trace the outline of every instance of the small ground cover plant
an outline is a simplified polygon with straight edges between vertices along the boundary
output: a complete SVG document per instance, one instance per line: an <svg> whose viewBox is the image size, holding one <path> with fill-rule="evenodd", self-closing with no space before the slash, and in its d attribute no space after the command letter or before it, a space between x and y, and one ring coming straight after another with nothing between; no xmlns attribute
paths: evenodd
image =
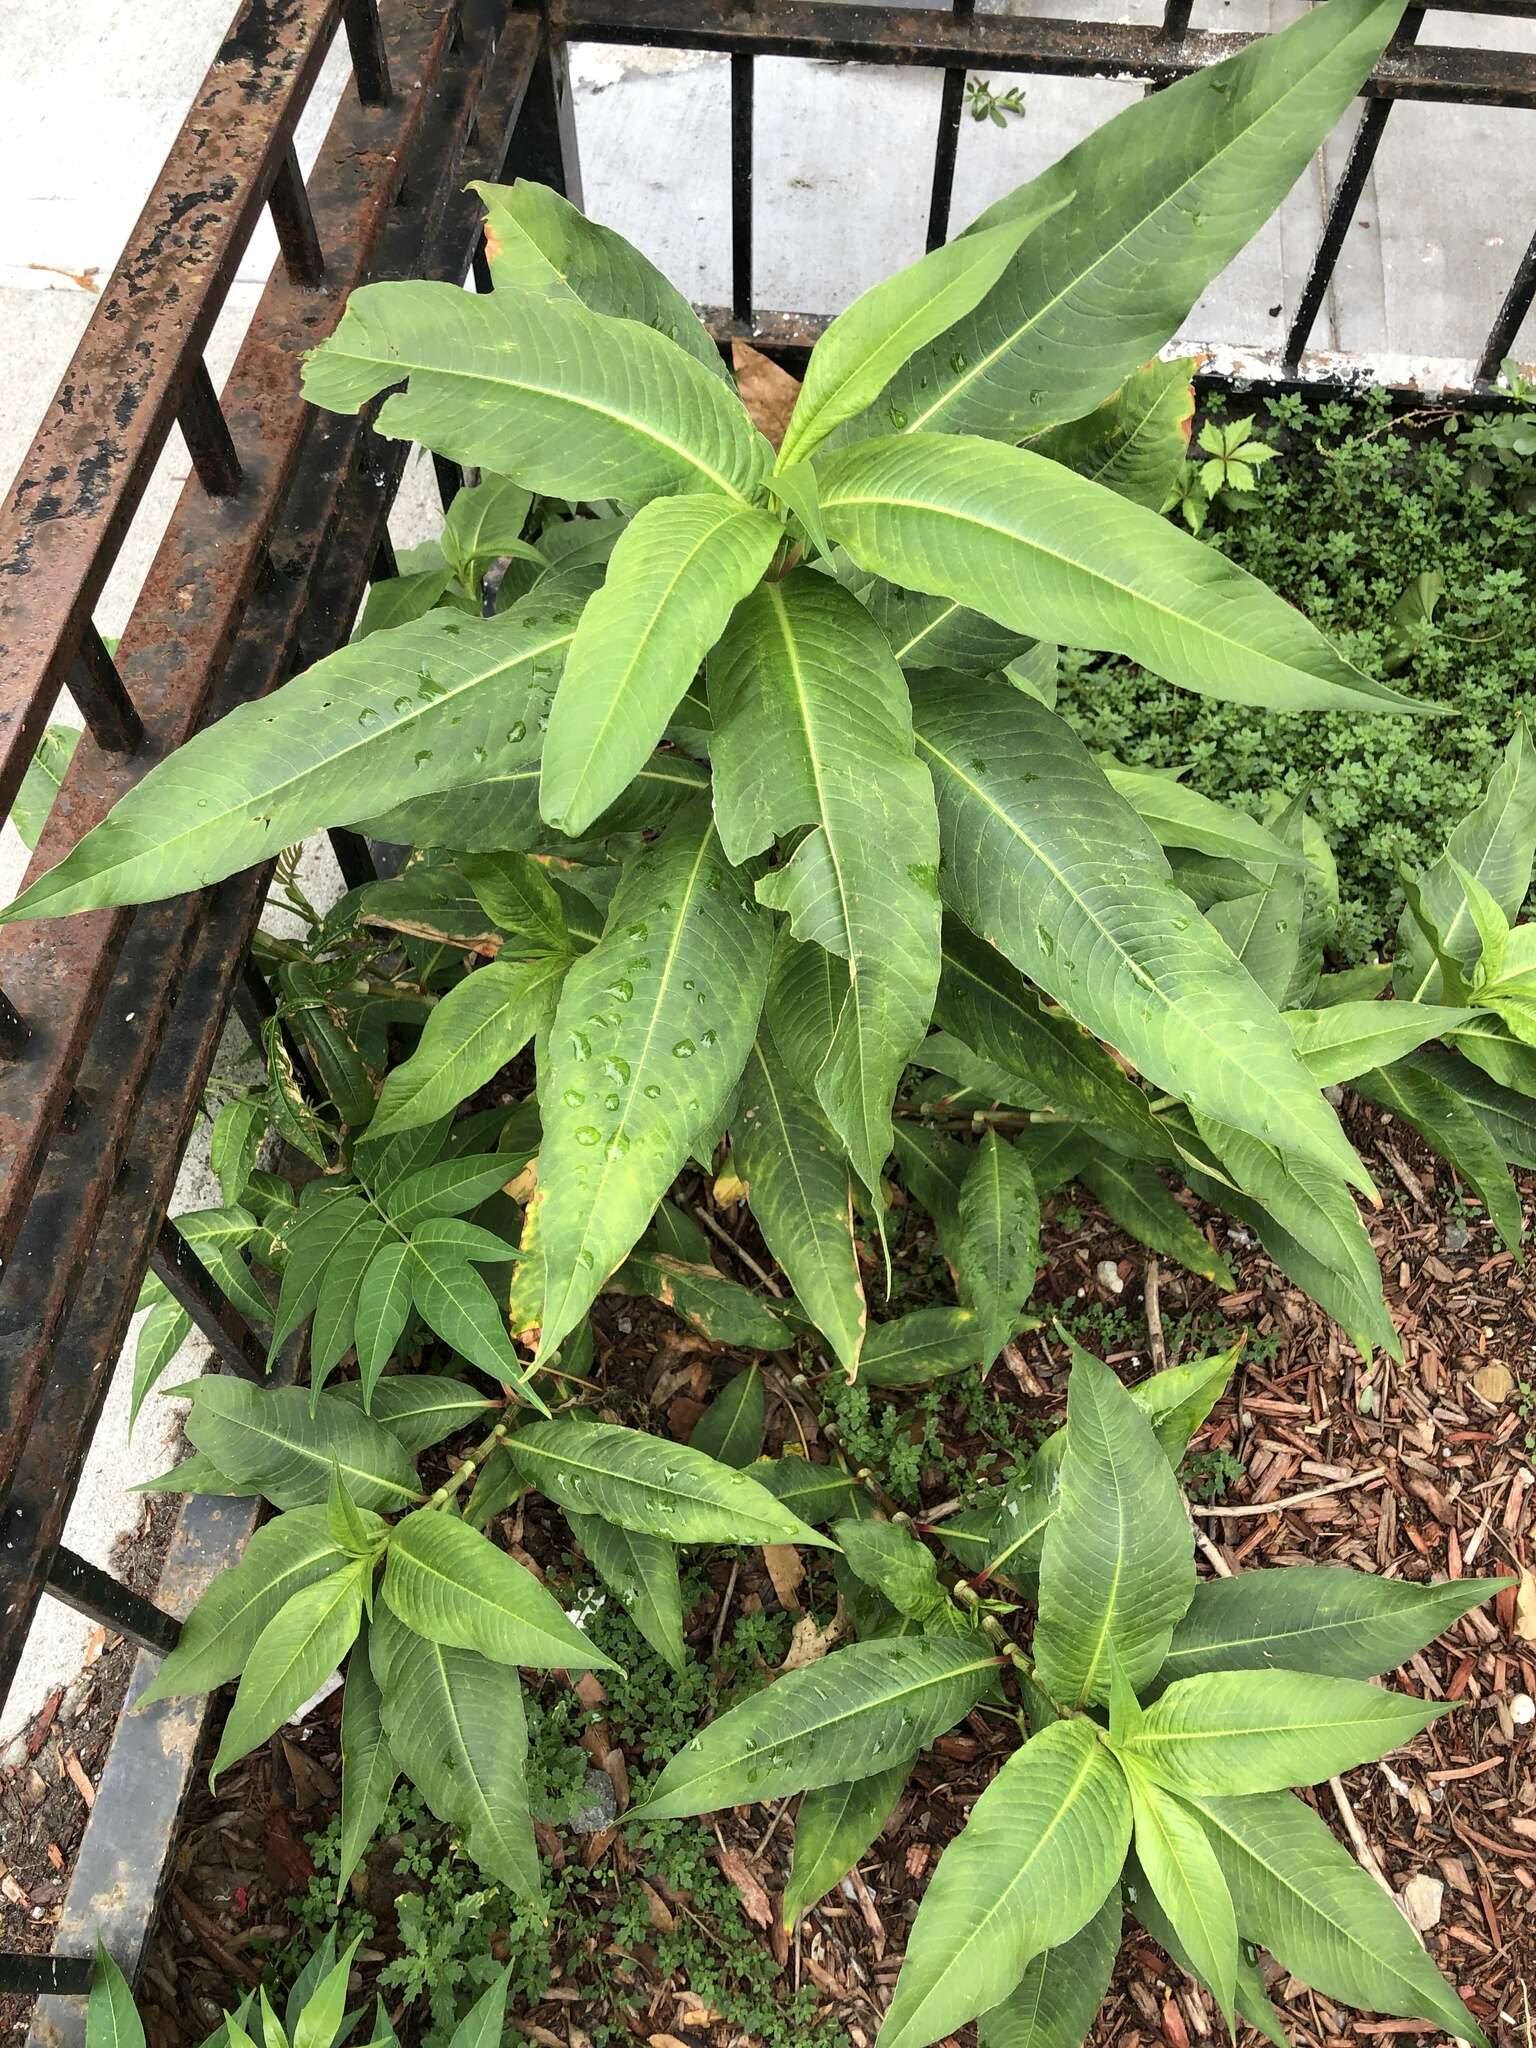
<svg viewBox="0 0 1536 2048"><path fill-rule="evenodd" d="M405 870L315 912L283 874L304 935L262 944L276 992L264 1087L230 1099L213 1134L224 1205L193 1225L199 1252L282 1354L307 1330L308 1385L199 1380L174 1488L262 1495L277 1512L196 1608L147 1699L238 1683L212 1773L267 1739L345 1663L339 1886L347 1882L402 1776L511 1897L540 1912L522 1672L605 1670L613 1661L495 1529L512 1501L541 1495L659 1657L685 1667L679 1552L744 1544L832 1553L858 1636L689 1734L633 1816L640 1824L803 1790L790 1911L819 1898L873 1836L917 1754L984 1699L1016 1719L1022 1739L928 1888L883 2039L918 2048L977 2016L993 2042L1081 2040L1125 1897L1230 2012L1261 2007L1243 1940L1265 1944L1329 1995L1482 2036L1380 1893L1288 1790L1410 1738L1431 1712L1367 1684L1484 1595L1323 1573L1207 1600L1173 1466L1232 1371L1234 1352L1162 1372L1133 1393L1078 1349L1065 1425L925 1545L839 1466L763 1458L763 1372L727 1383L684 1445L606 1416L589 1321L600 1293L654 1296L708 1338L761 1354L810 1352L864 1387L899 1390L989 1365L1023 1326L1040 1262L1040 1201L1073 1178L1154 1249L1211 1278L1224 1268L1167 1177L1237 1214L1364 1350L1398 1348L1352 1188L1375 1193L1323 1090L1347 1080L1429 1134L1516 1242L1522 1221L1504 1160L1527 1056L1536 976L1517 917L1536 849L1531 742L1518 730L1488 796L1411 889L1391 999L1321 971L1329 872L1300 799L1262 823L1145 769L1097 761L1054 708L1058 645L1132 657L1178 686L1241 705L1411 720L1423 707L1354 665L1295 610L1160 513L1188 458L1188 366L1147 361L1290 187L1393 33L1399 0L1330 0L1288 30L1126 111L948 245L862 297L825 332L777 453L756 430L693 311L641 255L540 186L484 187L491 293L418 282L364 287L305 369L309 397L476 469L434 546L372 592L354 642L165 760L4 916L56 915L197 888L341 824L414 850ZM739 1192L783 1281L750 1291L715 1270L701 1222L669 1196L691 1161ZM931 1217L944 1263L932 1303L873 1318L896 1191ZM154 1292L137 1393L160 1383L182 1325ZM256 1164L269 1127L309 1166L300 1187ZM1208 463L1250 470L1230 433Z"/></svg>

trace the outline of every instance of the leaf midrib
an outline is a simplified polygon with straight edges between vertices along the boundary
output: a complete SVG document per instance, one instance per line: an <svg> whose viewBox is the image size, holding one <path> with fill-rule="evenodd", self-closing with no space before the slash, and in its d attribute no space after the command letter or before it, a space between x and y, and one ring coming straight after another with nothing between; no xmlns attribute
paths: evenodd
<svg viewBox="0 0 1536 2048"><path fill-rule="evenodd" d="M548 1644L569 1652L573 1646L569 1640L544 1627L536 1620L500 1604L490 1595L461 1579L455 1578L425 1557L418 1548L403 1548L397 1543L391 1546L390 1556L403 1556L407 1563L425 1578L441 1585L489 1612L495 1622L523 1628L540 1637ZM515 1662L524 1663L526 1659L518 1658Z"/></svg>
<svg viewBox="0 0 1536 2048"><path fill-rule="evenodd" d="M773 1526L748 1504L720 1500L706 1493L685 1490L674 1484L665 1485L647 1478L637 1478L627 1473L554 1450L543 1444L532 1444L522 1440L521 1456L545 1459L553 1465L566 1467L608 1485L618 1484L674 1502L678 1501L715 1512L736 1513L744 1519L755 1514L760 1526L767 1528ZM792 1541L791 1533L784 1530L768 1540ZM516 1448L521 1440L514 1437L510 1445ZM594 1512L588 1507L577 1512Z"/></svg>

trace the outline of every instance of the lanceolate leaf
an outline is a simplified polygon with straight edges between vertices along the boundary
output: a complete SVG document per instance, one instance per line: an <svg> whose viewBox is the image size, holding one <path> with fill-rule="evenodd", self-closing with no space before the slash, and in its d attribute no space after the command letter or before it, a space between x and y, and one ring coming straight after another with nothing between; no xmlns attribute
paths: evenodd
<svg viewBox="0 0 1536 2048"><path fill-rule="evenodd" d="M497 776L464 784L448 793L415 798L360 823L369 836L396 843L495 851L513 848L570 854L571 843L543 823L538 811L540 765L537 746L525 750L520 764ZM659 828L684 800L709 788L708 768L679 753L659 753L643 766L611 810L595 823L591 837L599 840L614 832Z"/></svg>
<svg viewBox="0 0 1536 2048"><path fill-rule="evenodd" d="M860 1376L867 1385L884 1388L917 1386L964 1371L984 1361L986 1341L981 1318L973 1308L928 1307L869 1328L860 1362Z"/></svg>
<svg viewBox="0 0 1536 2048"><path fill-rule="evenodd" d="M657 843L625 868L598 945L574 964L563 985L547 1058L540 1062L540 1099L544 1129L536 1207L547 1275L539 1358L545 1360L586 1312L604 1281L634 1244L697 1140L715 1135L756 1030L772 940L770 922L755 910L725 858L707 810L690 807Z"/></svg>
<svg viewBox="0 0 1536 2048"><path fill-rule="evenodd" d="M1523 1235L1521 1199L1495 1141L1475 1109L1438 1079L1408 1064L1399 1062L1360 1073L1353 1081L1357 1094L1400 1117L1423 1137L1479 1195L1506 1246L1516 1251Z"/></svg>
<svg viewBox="0 0 1536 2048"><path fill-rule="evenodd" d="M341 1832L338 1854L336 1896L340 1902L351 1876L379 1828L400 1770L383 1732L381 1694L369 1664L366 1637L355 1645L349 1658L343 1700L340 1740L342 1761Z"/></svg>
<svg viewBox="0 0 1536 2048"><path fill-rule="evenodd" d="M364 1390L360 1382L347 1382L330 1388L331 1396L367 1406L373 1418L386 1426L411 1457L465 1428L488 1423L495 1405L484 1393L462 1381L432 1374L411 1372L385 1378L372 1388L371 1397L364 1403Z"/></svg>
<svg viewBox="0 0 1536 2048"><path fill-rule="evenodd" d="M464 1831L467 1849L482 1869L526 1900L539 1900L539 1865L529 1812L525 1773L527 1737L517 1671L469 1652L429 1642L407 1629L380 1599L369 1635L369 1658L381 1690L384 1734L401 1766L439 1819Z"/></svg>
<svg viewBox="0 0 1536 2048"><path fill-rule="evenodd" d="M858 592L862 601L887 637L896 660L904 670L934 668L993 674L1037 645L1032 636L1002 626L954 600L874 579Z"/></svg>
<svg viewBox="0 0 1536 2048"><path fill-rule="evenodd" d="M1133 1807L1136 1855L1141 1869L1178 1936L1194 1972L1211 1989L1230 2029L1239 1959L1237 1924L1230 1891L1199 1819L1132 1761L1124 1765Z"/></svg>
<svg viewBox="0 0 1536 2048"><path fill-rule="evenodd" d="M837 1884L878 1837L898 1803L913 1765L908 1758L872 1776L807 1792L796 1816L793 1856L781 1908L783 1926L792 1930L799 1917Z"/></svg>
<svg viewBox="0 0 1536 2048"><path fill-rule="evenodd" d="M687 1653L682 1631L683 1613L676 1548L664 1539L617 1527L598 1517L567 1512L571 1532L604 1583L616 1594L642 1637L672 1669L680 1672L686 1667Z"/></svg>
<svg viewBox="0 0 1536 2048"><path fill-rule="evenodd" d="M523 1429L507 1443L514 1462L525 1479L563 1507L674 1542L822 1544L823 1540L745 1472L738 1472L695 1450L615 1425L563 1417Z"/></svg>
<svg viewBox="0 0 1536 2048"><path fill-rule="evenodd" d="M912 751L911 717L904 680L884 640L858 602L826 576L800 571L755 591L739 605L709 665L715 802L722 842L733 861L763 851L779 836L809 826L789 862L757 883L758 899L787 913L796 939L815 942L849 964L836 1028L815 1075L816 1095L866 1186L874 1188L890 1147L890 1105L901 1070L927 1024L938 974L937 827L930 788Z"/></svg>
<svg viewBox="0 0 1536 2048"><path fill-rule="evenodd" d="M509 1063L553 1013L559 986L569 962L565 957L550 955L526 961L493 959L453 987L434 1005L413 1055L389 1072L369 1132L374 1137L434 1121L454 1108Z"/></svg>
<svg viewBox="0 0 1536 2048"><path fill-rule="evenodd" d="M750 1466L760 1455L763 1443L765 1400L761 1373L753 1366L734 1375L714 1396L695 1425L689 1441L691 1447L736 1470Z"/></svg>
<svg viewBox="0 0 1536 2048"><path fill-rule="evenodd" d="M1244 1571L1224 1580L1201 1580L1187 1612L1175 1628L1169 1653L1156 1679L1159 1685L1206 1672L1279 1669L1363 1680L1395 1669L1473 1607L1492 1597L1509 1580L1463 1579L1428 1585L1407 1583L1341 1567L1296 1565Z"/></svg>
<svg viewBox="0 0 1536 2048"><path fill-rule="evenodd" d="M1531 1095L1488 1075L1479 1065L1444 1046L1430 1045L1409 1056L1409 1064L1443 1082L1476 1110L1508 1164L1536 1168L1536 1104ZM1536 1079L1536 1060L1531 1067Z"/></svg>
<svg viewBox="0 0 1536 2048"><path fill-rule="evenodd" d="M505 286L479 297L444 283L411 281L365 286L351 294L340 325L305 364L304 392L314 404L351 413L406 376L409 388L386 399L375 425L389 437L415 440L457 461L491 469L532 490L577 499L616 498L634 505L660 495L712 489L746 503L766 470L770 450L733 393L676 344L631 320L596 314L579 304Z"/></svg>
<svg viewBox="0 0 1536 2048"><path fill-rule="evenodd" d="M536 1669L617 1668L568 1620L562 1607L531 1573L487 1538L446 1512L428 1508L406 1516L393 1530L385 1562L384 1595L394 1613L420 1636L452 1647L474 1650L496 1662Z"/></svg>
<svg viewBox="0 0 1536 2048"><path fill-rule="evenodd" d="M1273 830L1233 806L1220 804L1160 772L1105 762L1104 771L1112 786L1130 803L1165 848L1183 848L1216 858L1255 863L1265 867L1303 865L1302 856L1276 836Z"/></svg>
<svg viewBox="0 0 1536 2048"><path fill-rule="evenodd" d="M961 1193L957 1245L959 1279L978 1315L983 1360L990 1362L1014 1333L1018 1316L1035 1280L1039 1262L1040 1203L1028 1165L1017 1150L988 1129L977 1147Z"/></svg>
<svg viewBox="0 0 1536 2048"><path fill-rule="evenodd" d="M1095 410L1028 439L1030 448L1156 512L1161 511L1187 453L1195 405L1191 376L1197 364L1191 358L1150 362L1134 372Z"/></svg>
<svg viewBox="0 0 1536 2048"><path fill-rule="evenodd" d="M840 1467L816 1464L804 1457L787 1453L776 1460L756 1462L750 1469L750 1475L803 1522L817 1526L851 1513L865 1496L857 1481Z"/></svg>
<svg viewBox="0 0 1536 2048"><path fill-rule="evenodd" d="M938 796L943 854L940 879L946 902L963 920L1157 1083L1204 1110L1345 1176L1366 1177L1300 1059L1276 1009L1172 883L1161 850L1061 719L1034 700L967 677L922 678L914 694L919 750L932 767Z"/></svg>
<svg viewBox="0 0 1536 2048"><path fill-rule="evenodd" d="M946 1850L922 1900L893 2002L881 2033L887 2048L926 2048L1012 1992L1030 1959L1069 1940L1098 1912L1118 1879L1131 1834L1130 1801L1123 1774L1086 1719L1055 1722L1014 1752L971 1810L967 1825Z"/></svg>
<svg viewBox="0 0 1536 2048"><path fill-rule="evenodd" d="M1486 2036L1440 1975L1395 1904L1310 1809L1288 1792L1229 1799L1192 1796L1190 1803L1201 1818L1231 1891L1240 1932L1267 1948L1302 1981L1325 1995L1366 2010L1427 2019L1460 2039L1486 2045Z"/></svg>
<svg viewBox="0 0 1536 2048"><path fill-rule="evenodd" d="M882 432L890 425L1017 438L1079 415L1160 350L1204 291L1285 197L1372 68L1402 13L1398 0L1334 0L1286 30L1121 111L1040 176L988 209L968 232L978 232L1070 192L1074 202L1028 239L987 299L911 360L883 395L872 417Z"/></svg>
<svg viewBox="0 0 1536 2048"><path fill-rule="evenodd" d="M1195 1583L1193 1548L1186 1510L1171 1468L1147 1421L1108 1367L1081 1350L1075 1354L1068 1389L1068 1415L1057 1505L1046 1531L1040 1569L1040 1610L1034 1644L1041 1683L1063 1703L1080 1704L1108 1698L1110 1649L1136 1690L1162 1665L1174 1626L1189 1604Z"/></svg>
<svg viewBox="0 0 1536 2048"><path fill-rule="evenodd" d="M270 1620L251 1649L209 1774L212 1781L230 1763L249 1753L293 1715L337 1668L356 1636L362 1620L363 1574L371 1567L355 1563L293 1594Z"/></svg>
<svg viewBox="0 0 1536 2048"><path fill-rule="evenodd" d="M1125 1874L1124 1897L1139 1924L1156 1940L1172 1961L1189 1975L1197 1975L1192 1960L1154 1890L1147 1881L1133 1849ZM1279 2048L1291 2048L1290 2037L1282 2027L1264 1987L1264 1979L1249 1947L1240 1939L1234 2002L1236 2012Z"/></svg>
<svg viewBox="0 0 1536 2048"><path fill-rule="evenodd" d="M413 1253L408 1241L392 1233L372 1252L358 1292L356 1315L356 1348L361 1398L364 1408L372 1410L375 1387L405 1329L411 1309L410 1269Z"/></svg>
<svg viewBox="0 0 1536 2048"><path fill-rule="evenodd" d="M839 1363L850 1376L856 1371L865 1331L865 1297L854 1241L851 1180L836 1137L818 1105L793 1079L765 1017L747 1059L732 1121L732 1148L737 1172L745 1183L751 1212L769 1249L790 1280L798 1300L827 1339Z"/></svg>
<svg viewBox="0 0 1536 2048"><path fill-rule="evenodd" d="M1320 1010L1287 1010L1285 1020L1312 1076L1321 1087L1351 1081L1371 1069L1390 1065L1427 1042L1470 1022L1477 1013L1469 1009L1408 1002L1344 1001Z"/></svg>
<svg viewBox="0 0 1536 2048"><path fill-rule="evenodd" d="M650 755L705 655L719 638L733 607L758 583L784 533L777 521L717 492L657 500L642 508L617 542L602 587L589 599L571 646L545 738L540 785L541 812L552 825L569 834L581 833L616 799Z"/></svg>
<svg viewBox="0 0 1536 2048"><path fill-rule="evenodd" d="M746 1348L773 1351L790 1347L796 1331L761 1295L725 1278L708 1262L698 1264L661 1252L631 1254L609 1282L615 1290L645 1293L662 1302L711 1341Z"/></svg>
<svg viewBox="0 0 1536 2048"><path fill-rule="evenodd" d="M1081 2048L1107 1991L1119 1946L1122 1917L1120 1893L1117 1887L1082 1929L1063 1944L1046 1950L1030 1962L1016 1988L999 2004L978 2019L978 2039L982 2048Z"/></svg>
<svg viewBox="0 0 1536 2048"><path fill-rule="evenodd" d="M415 1470L397 1438L350 1403L324 1393L313 1402L303 1388L260 1388L232 1376L212 1375L196 1382L185 1428L194 1445L213 1459L220 1471L284 1508L318 1505L326 1499L334 1463L358 1506L397 1512L419 1498Z"/></svg>
<svg viewBox="0 0 1536 2048"><path fill-rule="evenodd" d="M1125 654L1177 685L1230 701L1275 709L1417 710L1423 708L1352 667L1306 619L1242 570L1153 512L1032 453L969 437L922 433L864 442L830 459L820 483L826 531L864 568L893 582L948 597L1034 638Z"/></svg>
<svg viewBox="0 0 1536 2048"><path fill-rule="evenodd" d="M1112 1218L1140 1242L1229 1290L1236 1285L1231 1270L1150 1165L1101 1152L1078 1175Z"/></svg>
<svg viewBox="0 0 1536 2048"><path fill-rule="evenodd" d="M962 1718L995 1678L997 1659L979 1636L864 1641L831 1653L811 1665L783 1675L711 1723L669 1763L653 1791L633 1817L655 1820L708 1812L722 1806L838 1784L886 1771L894 1758L910 1757Z"/></svg>
<svg viewBox="0 0 1536 2048"><path fill-rule="evenodd" d="M60 864L26 890L2 916L56 915L102 904L141 902L173 896L252 866L325 826L349 823L402 799L514 766L524 753L537 754L538 719L547 712L580 602L570 587L549 586L493 622L439 610L393 632L342 648L264 699L238 707L153 768Z"/></svg>

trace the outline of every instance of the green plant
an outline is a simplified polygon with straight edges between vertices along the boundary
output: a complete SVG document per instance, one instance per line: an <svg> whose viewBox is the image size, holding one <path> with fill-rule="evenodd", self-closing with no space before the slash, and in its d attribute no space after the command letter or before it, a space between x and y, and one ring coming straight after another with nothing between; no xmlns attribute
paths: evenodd
<svg viewBox="0 0 1536 2048"><path fill-rule="evenodd" d="M204 2043L204 2048L335 2048L353 2032L359 2015L346 2012L348 1983L358 1942L354 1940L339 1957L332 1937L319 1948L293 1982L280 2019L265 1986L243 1998ZM116 1961L99 1942L88 2000L85 2032L86 2048L146 2048L146 2036L128 1983ZM498 2048L505 2001L505 1979L480 2001L454 2036L454 2048ZM368 2048L398 2048L397 2038L380 2001Z"/></svg>
<svg viewBox="0 0 1536 2048"><path fill-rule="evenodd" d="M967 106L974 121L990 120L995 127L1006 128L1010 116L1024 117L1027 111L1023 88L1015 84L1000 92L994 89L990 80L973 77L967 80L965 90Z"/></svg>
<svg viewBox="0 0 1536 2048"><path fill-rule="evenodd" d="M1277 449L1254 437L1251 416L1225 425L1209 418L1200 427L1197 439L1205 460L1183 462L1161 508L1166 512L1177 509L1185 524L1197 535L1203 531L1210 512L1219 502L1236 506L1256 490L1262 465L1276 456Z"/></svg>

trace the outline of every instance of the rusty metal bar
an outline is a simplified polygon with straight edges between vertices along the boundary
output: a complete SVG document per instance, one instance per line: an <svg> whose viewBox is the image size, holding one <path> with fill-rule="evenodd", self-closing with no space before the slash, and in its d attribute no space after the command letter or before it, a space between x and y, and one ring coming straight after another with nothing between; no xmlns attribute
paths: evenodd
<svg viewBox="0 0 1536 2048"><path fill-rule="evenodd" d="M989 69L1070 77L1136 77L1168 83L1240 51L1256 38L1250 34L1189 31L1175 40L1166 39L1160 27L981 12L963 21L940 9L838 4L840 0L780 0L762 13L705 0L552 0L551 23L561 38L829 61ZM1434 45L1387 53L1362 90L1365 96L1499 106L1536 107L1536 54ZM1526 8L1510 1L1496 10L1529 18Z"/></svg>
<svg viewBox="0 0 1536 2048"><path fill-rule="evenodd" d="M101 748L119 754L132 754L143 739L143 727L138 713L125 688L117 666L93 622L88 620L82 630L80 650L70 674L70 692L93 738Z"/></svg>
<svg viewBox="0 0 1536 2048"><path fill-rule="evenodd" d="M178 413L178 421L199 481L210 497L229 497L238 490L241 477L241 463L205 362L200 356L190 375Z"/></svg>
<svg viewBox="0 0 1536 2048"><path fill-rule="evenodd" d="M266 1349L238 1309L227 1300L204 1263L170 1218L163 1219L150 1259L150 1267L220 1357L241 1374L260 1378L266 1370Z"/></svg>
<svg viewBox="0 0 1536 2048"><path fill-rule="evenodd" d="M1536 297L1536 234L1527 247L1495 320L1477 367L1478 382L1490 384L1497 378L1501 364L1514 346L1517 334Z"/></svg>
<svg viewBox="0 0 1536 2048"><path fill-rule="evenodd" d="M57 1547L48 1576L48 1593L56 1600L93 1621L143 1647L164 1655L175 1647L181 1631L181 1622L148 1599L65 1545Z"/></svg>
<svg viewBox="0 0 1536 2048"><path fill-rule="evenodd" d="M966 76L965 68L952 66L945 70L942 83L939 119L936 139L925 247L930 252L947 241ZM956 19L969 19L974 11L974 0L952 0L952 12Z"/></svg>
<svg viewBox="0 0 1536 2048"><path fill-rule="evenodd" d="M0 1952L0 1995L27 1997L50 1995L83 1999L90 1989L93 1959L90 1955L61 1955Z"/></svg>
<svg viewBox="0 0 1536 2048"><path fill-rule="evenodd" d="M344 25L359 98L365 106L383 107L388 104L391 92L390 70L380 22L377 0L344 0Z"/></svg>
<svg viewBox="0 0 1536 2048"><path fill-rule="evenodd" d="M734 317L750 330L753 314L753 180L754 158L754 65L752 56L733 54L730 61L730 136L732 303Z"/></svg>
<svg viewBox="0 0 1536 2048"><path fill-rule="evenodd" d="M10 807L212 328L265 197L271 159L291 135L335 29L340 0L293 0L281 10L248 0L215 59L0 512L0 814Z"/></svg>
<svg viewBox="0 0 1536 2048"><path fill-rule="evenodd" d="M332 849L343 879L349 890L361 887L378 879L378 872L367 839L359 834L343 828L333 828L328 835Z"/></svg>
<svg viewBox="0 0 1536 2048"><path fill-rule="evenodd" d="M291 281L300 286L317 288L324 278L324 259L295 146L290 138L280 157L268 196L268 202L283 259Z"/></svg>
<svg viewBox="0 0 1536 2048"><path fill-rule="evenodd" d="M28 1026L4 992L0 988L0 1058L10 1059L19 1057L27 1044L31 1034Z"/></svg>
<svg viewBox="0 0 1536 2048"><path fill-rule="evenodd" d="M392 539L386 529L379 539L370 572L370 581L375 583L397 577L400 571Z"/></svg>

